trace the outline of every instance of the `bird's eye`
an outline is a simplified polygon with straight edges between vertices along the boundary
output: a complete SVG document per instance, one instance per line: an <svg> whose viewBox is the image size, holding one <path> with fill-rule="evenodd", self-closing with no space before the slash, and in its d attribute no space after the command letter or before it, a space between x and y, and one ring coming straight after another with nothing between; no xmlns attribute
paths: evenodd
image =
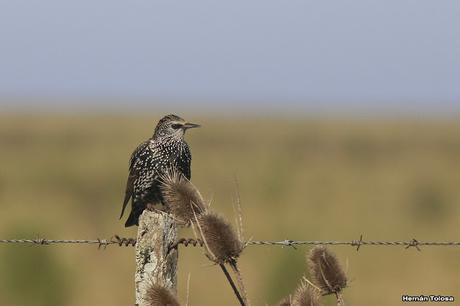
<svg viewBox="0 0 460 306"><path fill-rule="evenodd" d="M172 124L172 128L177 129L181 128L183 126L180 124Z"/></svg>

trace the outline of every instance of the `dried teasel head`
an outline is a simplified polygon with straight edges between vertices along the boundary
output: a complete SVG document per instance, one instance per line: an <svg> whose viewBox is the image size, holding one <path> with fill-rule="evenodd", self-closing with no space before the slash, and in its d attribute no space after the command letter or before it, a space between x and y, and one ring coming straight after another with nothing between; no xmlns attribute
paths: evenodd
<svg viewBox="0 0 460 306"><path fill-rule="evenodd" d="M322 305L320 297L321 294L317 288L315 288L309 284L302 282L294 294L291 304L293 306L318 306Z"/></svg>
<svg viewBox="0 0 460 306"><path fill-rule="evenodd" d="M179 302L178 302L176 297L172 292L172 291L158 284L153 284L147 289L146 296L145 300L146 300L149 306L180 306Z"/></svg>
<svg viewBox="0 0 460 306"><path fill-rule="evenodd" d="M310 252L308 259L308 264L311 276L315 285L318 286L325 295L334 293L337 294L347 286L347 277L336 257L330 250L323 246L315 246Z"/></svg>
<svg viewBox="0 0 460 306"><path fill-rule="evenodd" d="M198 190L190 181L177 171L173 171L166 174L161 177L161 190L164 201L172 215L180 222L186 225L188 225L195 220L195 215L200 215L206 211L207 206L203 198Z"/></svg>
<svg viewBox="0 0 460 306"><path fill-rule="evenodd" d="M197 224L206 248L208 252L208 257L212 260L219 264L228 263L233 264L242 252L244 246L242 242L238 239L238 235L230 223L226 221L223 217L211 212L207 212L197 218Z"/></svg>

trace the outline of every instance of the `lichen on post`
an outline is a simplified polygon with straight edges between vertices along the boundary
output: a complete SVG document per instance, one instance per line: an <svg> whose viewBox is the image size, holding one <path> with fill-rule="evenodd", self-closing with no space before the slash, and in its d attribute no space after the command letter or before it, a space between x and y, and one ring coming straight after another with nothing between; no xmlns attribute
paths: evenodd
<svg viewBox="0 0 460 306"><path fill-rule="evenodd" d="M146 293L149 287L153 284L158 284L175 292L177 283L177 277L176 273L178 254L177 249L169 250L169 246L175 242L177 237L177 228L175 220L169 214L159 211L144 210L139 219L139 223L136 247L136 266L135 281L136 305L142 306L149 305L146 301Z"/></svg>

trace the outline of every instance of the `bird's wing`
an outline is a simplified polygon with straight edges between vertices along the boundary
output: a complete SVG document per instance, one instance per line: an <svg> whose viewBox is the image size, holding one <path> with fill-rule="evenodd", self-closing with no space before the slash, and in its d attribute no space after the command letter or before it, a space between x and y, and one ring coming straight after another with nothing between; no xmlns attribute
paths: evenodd
<svg viewBox="0 0 460 306"><path fill-rule="evenodd" d="M191 179L191 153L189 148L187 144L184 149L184 153L185 157L184 159L185 161L181 170L181 171L185 177L189 180Z"/></svg>
<svg viewBox="0 0 460 306"><path fill-rule="evenodd" d="M187 144L182 148L181 157L178 166L180 172L189 180L190 180L191 176L190 163L191 165L192 159L192 154L190 153L190 149Z"/></svg>
<svg viewBox="0 0 460 306"><path fill-rule="evenodd" d="M131 156L129 163L129 173L126 185L125 195L124 199L121 213L120 218L121 219L124 213L126 207L133 193L134 189L134 183L139 174L139 169L137 169L136 164L142 151L145 150L148 145L149 141L144 141L146 142L141 143L134 151Z"/></svg>

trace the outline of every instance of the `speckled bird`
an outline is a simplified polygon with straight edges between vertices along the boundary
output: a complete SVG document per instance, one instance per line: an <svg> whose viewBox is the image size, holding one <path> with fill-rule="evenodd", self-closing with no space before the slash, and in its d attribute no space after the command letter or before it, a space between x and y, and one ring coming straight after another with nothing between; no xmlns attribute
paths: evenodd
<svg viewBox="0 0 460 306"><path fill-rule="evenodd" d="M187 129L199 127L198 124L190 123L176 115L171 114L162 118L158 123L154 131L153 136L139 145L132 154L129 163L129 172L123 205L120 217L120 220L130 199L132 204L131 212L125 224L126 227L137 225L139 217L145 208L162 204L162 197L160 189L161 180L161 176L174 169L184 175L187 179L191 179L191 153L188 145L184 139L184 135Z"/></svg>

